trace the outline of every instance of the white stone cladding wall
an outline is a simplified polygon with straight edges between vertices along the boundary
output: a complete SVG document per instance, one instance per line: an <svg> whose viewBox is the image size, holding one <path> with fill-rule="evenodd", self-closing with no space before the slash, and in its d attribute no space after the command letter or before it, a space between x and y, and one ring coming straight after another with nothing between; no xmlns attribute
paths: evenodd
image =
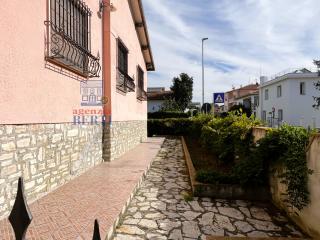
<svg viewBox="0 0 320 240"><path fill-rule="evenodd" d="M104 136L104 152L103 157L105 161L111 161L119 157L123 154L136 146L143 141L147 139L147 121L143 120L139 121L118 121L112 122L111 126L105 127Z"/></svg>
<svg viewBox="0 0 320 240"><path fill-rule="evenodd" d="M0 125L0 219L6 217L12 208L17 189L18 178L22 175L25 185L25 192L29 203L30 202L44 195L58 187L92 167L102 162L102 131L103 129L101 125L75 125L71 123L60 123L58 124L39 124L17 125Z"/></svg>

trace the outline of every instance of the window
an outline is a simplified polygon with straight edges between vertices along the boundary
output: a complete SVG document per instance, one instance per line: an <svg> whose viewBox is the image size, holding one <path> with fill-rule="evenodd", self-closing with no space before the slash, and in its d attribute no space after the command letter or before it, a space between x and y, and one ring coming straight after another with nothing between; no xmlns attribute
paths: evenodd
<svg viewBox="0 0 320 240"><path fill-rule="evenodd" d="M135 85L134 81L128 74L128 50L124 44L120 39L118 39L117 52L118 57L117 68L117 89L124 93L130 92L134 92L135 90Z"/></svg>
<svg viewBox="0 0 320 240"><path fill-rule="evenodd" d="M254 107L260 106L259 105L259 96L254 96Z"/></svg>
<svg viewBox="0 0 320 240"><path fill-rule="evenodd" d="M278 120L279 122L283 120L283 111L284 110L280 109L278 111Z"/></svg>
<svg viewBox="0 0 320 240"><path fill-rule="evenodd" d="M144 73L142 69L138 66L138 88L144 90Z"/></svg>
<svg viewBox="0 0 320 240"><path fill-rule="evenodd" d="M306 94L305 89L305 82L300 82L300 95L305 95Z"/></svg>
<svg viewBox="0 0 320 240"><path fill-rule="evenodd" d="M266 111L263 111L262 114L262 121L266 122L267 118L266 115Z"/></svg>
<svg viewBox="0 0 320 240"><path fill-rule="evenodd" d="M267 93L269 93L268 89L265 89L265 96L264 96L266 101L267 100L269 99L269 94Z"/></svg>
<svg viewBox="0 0 320 240"><path fill-rule="evenodd" d="M118 39L118 69L121 73L126 74L128 73L128 51L127 49L121 41L122 40Z"/></svg>
<svg viewBox="0 0 320 240"><path fill-rule="evenodd" d="M144 88L144 73L140 66L138 66L137 69L138 81L138 85L137 98L140 100L147 100L147 96L145 91Z"/></svg>
<svg viewBox="0 0 320 240"><path fill-rule="evenodd" d="M278 98L282 96L282 88L280 84L278 87L277 85L277 96Z"/></svg>
<svg viewBox="0 0 320 240"><path fill-rule="evenodd" d="M98 77L101 69L99 62L99 57L96 57L91 54L91 12L87 5L82 0L50 0L50 18L46 21L48 38L46 56L46 60L54 63L71 71L81 75L84 77Z"/></svg>

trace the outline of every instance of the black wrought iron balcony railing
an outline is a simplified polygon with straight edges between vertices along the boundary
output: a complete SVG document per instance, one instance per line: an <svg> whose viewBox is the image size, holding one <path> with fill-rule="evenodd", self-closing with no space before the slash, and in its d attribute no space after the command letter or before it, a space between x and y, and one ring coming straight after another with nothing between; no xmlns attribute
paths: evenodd
<svg viewBox="0 0 320 240"><path fill-rule="evenodd" d="M146 101L147 99L147 93L142 89L138 88L137 93L137 99L142 101Z"/></svg>
<svg viewBox="0 0 320 240"><path fill-rule="evenodd" d="M46 51L46 60L82 76L88 78L95 77L99 77L101 69L99 55L95 56L91 53L91 12L87 5L82 0L66 0L62 1L58 0L50 0L50 16L45 23L47 28Z"/></svg>
<svg viewBox="0 0 320 240"><path fill-rule="evenodd" d="M119 70L117 72L117 89L125 93L130 92L134 92L135 90L135 86L134 79L131 78L128 74L124 73Z"/></svg>

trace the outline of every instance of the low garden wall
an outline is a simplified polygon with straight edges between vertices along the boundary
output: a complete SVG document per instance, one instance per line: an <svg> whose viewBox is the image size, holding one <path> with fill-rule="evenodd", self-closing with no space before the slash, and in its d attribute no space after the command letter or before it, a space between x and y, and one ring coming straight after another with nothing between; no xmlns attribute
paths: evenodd
<svg viewBox="0 0 320 240"><path fill-rule="evenodd" d="M270 199L270 195L268 189L264 187L244 187L239 184L210 184L202 183L196 180L196 170L194 166L187 147L184 137L181 137L182 141L183 149L189 173L192 190L194 196L203 197L211 197L219 199L247 200L254 201L267 201Z"/></svg>
<svg viewBox="0 0 320 240"><path fill-rule="evenodd" d="M285 171L284 165L278 163L273 165L270 174L269 180L271 191L272 200L275 205L280 208L286 211L289 217L307 233L316 239L320 239L320 134L317 134L310 139L310 142L306 152L307 165L309 169L314 172L308 176L308 186L310 194L310 203L300 211L287 203L287 187L282 181L281 174ZM265 136L269 128L257 127L253 129L254 140L257 141Z"/></svg>

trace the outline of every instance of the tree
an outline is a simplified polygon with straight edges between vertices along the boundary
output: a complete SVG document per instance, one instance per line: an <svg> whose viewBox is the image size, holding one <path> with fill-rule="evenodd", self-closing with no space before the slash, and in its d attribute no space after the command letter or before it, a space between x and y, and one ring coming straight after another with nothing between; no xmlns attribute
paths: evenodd
<svg viewBox="0 0 320 240"><path fill-rule="evenodd" d="M187 76L189 75L185 73L181 73L178 77L174 77L173 80L173 84L170 89L173 91L173 98L174 100L182 111L184 111L191 101L192 100L193 84L193 77Z"/></svg>
<svg viewBox="0 0 320 240"><path fill-rule="evenodd" d="M244 113L248 116L246 117L250 117L252 113L252 110L249 108L248 108L241 104L237 104L239 105L233 105L229 110L229 112L235 111L237 115L238 114L242 115L240 114Z"/></svg>
<svg viewBox="0 0 320 240"><path fill-rule="evenodd" d="M168 100L167 98L161 106L160 111L179 111L180 109L180 108L177 103L176 103L174 99L170 98L168 98Z"/></svg>

